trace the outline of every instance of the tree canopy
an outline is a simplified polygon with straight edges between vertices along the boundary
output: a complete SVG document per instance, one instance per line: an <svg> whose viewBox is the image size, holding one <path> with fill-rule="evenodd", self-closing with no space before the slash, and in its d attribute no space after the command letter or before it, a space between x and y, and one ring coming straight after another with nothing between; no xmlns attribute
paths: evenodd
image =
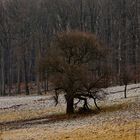
<svg viewBox="0 0 140 140"><path fill-rule="evenodd" d="M79 101L84 100L84 104L83 105L84 109L89 109L87 101L88 98L93 98L95 102L96 107L99 108L96 103L96 98L100 99L104 97L104 93L102 89L106 86L105 79L107 75L107 71L106 71L102 60L105 59L105 50L100 44L94 35L90 33L81 32L77 31L72 31L68 32L65 32L59 33L51 44L50 48L49 48L45 58L41 63L41 70L44 72L46 69L49 75L49 81L52 83L57 97L60 92L64 93L67 104L67 108L66 112L69 114L74 113L74 104L76 104L73 99L78 99ZM99 74L99 70L100 68L100 72Z"/></svg>

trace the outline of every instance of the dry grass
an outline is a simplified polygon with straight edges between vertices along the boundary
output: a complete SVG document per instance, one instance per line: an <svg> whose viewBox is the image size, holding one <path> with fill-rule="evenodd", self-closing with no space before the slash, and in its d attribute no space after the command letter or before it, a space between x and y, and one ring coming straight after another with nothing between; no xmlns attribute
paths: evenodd
<svg viewBox="0 0 140 140"><path fill-rule="evenodd" d="M26 111L20 111L8 112L1 114L0 115L0 122L5 122L16 121L30 119L36 117L40 117L42 114L42 116L47 115L47 111L43 110L37 110L39 111L35 110L37 111L33 110L28 110Z"/></svg>
<svg viewBox="0 0 140 140"><path fill-rule="evenodd" d="M140 137L140 133L137 132L135 136L135 127L136 123L135 122L131 122L127 124L109 124L111 123L106 124L101 127L88 126L74 130L70 132L62 132L56 136L56 138L55 139L53 135L51 138L51 139L56 140L67 140L65 139L72 140L104 140L138 140ZM140 128L140 122L138 123L137 121L137 126L139 125ZM137 128L138 130L138 127Z"/></svg>
<svg viewBox="0 0 140 140"><path fill-rule="evenodd" d="M34 128L26 129L14 130L3 132L2 137L3 139L1 140L139 140L140 138L140 130L138 130L140 127L140 121L135 121L137 122L121 123L122 124L114 123L106 123L101 126L97 126L91 125L82 127L82 128L71 129L55 130L47 128ZM136 127L137 125L137 129L136 131Z"/></svg>
<svg viewBox="0 0 140 140"><path fill-rule="evenodd" d="M51 108L36 110L31 110L13 111L5 112L0 114L0 123L14 121L19 121L31 119L38 118L42 117L42 118L49 115L50 114L55 114L64 112L64 109L63 108L51 107Z"/></svg>
<svg viewBox="0 0 140 140"><path fill-rule="evenodd" d="M76 118L83 118L88 116L92 116L96 114L99 114L104 115L104 113L109 113L117 111L125 110L127 109L135 103L133 102L124 102L120 104L114 104L110 106L109 105L105 105L105 103L103 107L101 107L101 111L95 110L95 107L94 110L92 112L88 112L83 114L77 112L77 113L71 116L69 116L65 115L65 108L56 107L52 107L47 109L35 110L13 111L5 112L1 114L0 115L0 123L13 122L20 122L28 120L32 120L46 119L51 117L54 119L51 119L56 121L65 120L72 120ZM139 108L135 108L135 112L137 109L139 112Z"/></svg>
<svg viewBox="0 0 140 140"><path fill-rule="evenodd" d="M2 131L0 131L0 140L2 140Z"/></svg>
<svg viewBox="0 0 140 140"><path fill-rule="evenodd" d="M48 109L34 110L17 111L11 111L0 114L0 123L10 122L17 121L21 121L40 118L44 118L48 116L49 115L53 115L57 117L58 115L58 121L59 119L59 118L63 118L64 115L63 116L60 114L64 114L65 109L63 108L56 107L52 107ZM134 105L132 104L134 103L130 103L124 102L126 103L117 104L113 104L115 105L109 106L107 105L101 108L101 112L97 111L99 110L93 110L95 111L86 114L82 114L78 115L77 114L70 117L66 117L66 119L71 119L79 117L85 117L89 115L107 112L109 113L110 112L114 112L120 110L122 110L128 108L128 106ZM57 118L56 119L57 121Z"/></svg>
<svg viewBox="0 0 140 140"><path fill-rule="evenodd" d="M120 102L113 103L112 105L107 104L103 104L102 107L101 113L96 115L91 114L81 115L76 115L69 117L70 116L61 115L56 115L56 121L61 120L62 120L61 116L65 117L66 127L64 127L63 124L60 128L59 124L63 123L58 121L57 126L52 124L54 123L50 121L50 126L49 124L37 125L28 126L27 128L23 127L23 128L4 131L4 130L0 132L0 140L139 140L140 138L140 122L139 118L134 118L129 120L123 119L119 114L116 116L112 116L108 114L118 114L116 113L112 113L119 111L120 114L124 112L125 110L130 111L135 113L140 111L139 109L139 105L135 105L140 102L135 102L135 99L131 101L127 100ZM6 112L2 114L0 114L0 122L2 122L24 120L43 117L48 116L48 114L50 114L63 113L65 108L56 107L52 107L48 109L36 110L19 111L11 112ZM67 122L71 123L71 121L78 117L80 117L81 121L85 120L87 118L82 118L87 116L88 115L87 119L88 118L93 117L91 124L90 123L80 126L79 126L78 122L74 127L68 126L67 128ZM98 118L98 115L103 116L113 117L112 121L103 121L99 124L95 122L94 124L95 118L99 119Z"/></svg>
<svg viewBox="0 0 140 140"><path fill-rule="evenodd" d="M115 104L111 106L105 105L107 106L102 107L101 110L103 112L114 112L119 110L123 110L134 104L135 103L131 103L126 102L119 104Z"/></svg>

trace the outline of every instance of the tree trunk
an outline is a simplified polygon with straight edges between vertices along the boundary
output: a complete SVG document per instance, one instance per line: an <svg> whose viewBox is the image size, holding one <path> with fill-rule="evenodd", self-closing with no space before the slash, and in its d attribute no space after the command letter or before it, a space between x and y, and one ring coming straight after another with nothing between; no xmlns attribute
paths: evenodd
<svg viewBox="0 0 140 140"><path fill-rule="evenodd" d="M20 94L21 90L20 88L21 76L21 72L20 68L21 70L20 65L18 61L18 66L17 79L17 94Z"/></svg>
<svg viewBox="0 0 140 140"><path fill-rule="evenodd" d="M81 0L80 3L80 28L82 32L83 30L83 0Z"/></svg>
<svg viewBox="0 0 140 140"><path fill-rule="evenodd" d="M24 61L23 59L24 63L24 71L25 81L25 85L26 95L27 95L31 94L29 93L28 80L27 70L27 66L25 58L25 55L24 57Z"/></svg>
<svg viewBox="0 0 140 140"><path fill-rule="evenodd" d="M97 109L100 110L100 109L97 104L96 102L96 98L92 98L94 99L94 103Z"/></svg>
<svg viewBox="0 0 140 140"><path fill-rule="evenodd" d="M43 94L41 92L40 82L40 78L38 72L37 74L37 94L39 95Z"/></svg>
<svg viewBox="0 0 140 140"><path fill-rule="evenodd" d="M48 80L46 79L45 78L44 83L45 94L47 94L48 88Z"/></svg>
<svg viewBox="0 0 140 140"><path fill-rule="evenodd" d="M73 114L74 112L74 98L70 96L67 96L67 100L66 98L67 103L66 110L66 114Z"/></svg>
<svg viewBox="0 0 140 140"><path fill-rule="evenodd" d="M1 84L2 82L1 87L1 93L2 91L1 95L4 96L5 94L5 68L4 55L4 48L2 48L1 51L1 82L2 80Z"/></svg>
<svg viewBox="0 0 140 140"><path fill-rule="evenodd" d="M126 93L127 89L127 85L125 85L124 92L124 97L127 98L127 91Z"/></svg>
<svg viewBox="0 0 140 140"><path fill-rule="evenodd" d="M48 72L47 71L46 82L46 89L48 92L49 88L49 80L48 82L49 78Z"/></svg>

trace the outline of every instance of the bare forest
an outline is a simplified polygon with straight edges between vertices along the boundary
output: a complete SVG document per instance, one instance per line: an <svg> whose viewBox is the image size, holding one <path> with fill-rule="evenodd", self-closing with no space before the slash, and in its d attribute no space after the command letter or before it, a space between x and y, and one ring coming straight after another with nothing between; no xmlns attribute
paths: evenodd
<svg viewBox="0 0 140 140"><path fill-rule="evenodd" d="M40 59L45 56L48 49L55 35L60 32L65 31L76 30L86 32L90 32L95 34L104 47L108 48L108 52L107 57L104 61L107 68L111 70L112 75L112 85L124 84L122 79L125 70L130 72L127 72L133 74L133 78L132 83L139 81L140 65L140 47L139 49L140 41L140 4L139 0L119 0L115 1L111 0L70 0L72 1L64 0L21 0L1 0L0 3L0 95L11 95L24 93L29 94L35 93L40 94L49 89L46 70L46 76L43 80L39 74L39 67Z"/></svg>

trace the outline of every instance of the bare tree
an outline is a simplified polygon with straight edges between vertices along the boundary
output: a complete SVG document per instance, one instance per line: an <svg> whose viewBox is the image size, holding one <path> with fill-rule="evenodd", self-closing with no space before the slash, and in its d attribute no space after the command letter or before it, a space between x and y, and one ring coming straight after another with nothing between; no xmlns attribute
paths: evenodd
<svg viewBox="0 0 140 140"><path fill-rule="evenodd" d="M130 65L135 65L135 72L138 72L140 63L140 46L139 48L140 42L140 4L139 0L116 0L118 1L110 0L52 0L19 0L1 0L0 3L0 70L0 88L1 94L5 95L5 93L10 95L16 93L25 92L25 82L27 87L30 91L30 85L35 84L34 88L31 92L37 91L39 94L48 87L47 84L47 77L40 81L41 77L37 74L38 68L39 59L47 53L47 49L50 45L51 41L56 33L61 31L77 30L91 32L95 34L101 42L111 50L106 59L106 65L116 76L116 80L112 80L114 85L119 83L119 77L123 74L124 68ZM20 85L24 85L23 91L20 89ZM45 85L41 87L42 83L46 83ZM98 62L99 66L101 62L99 60ZM100 73L100 69L98 69L98 73ZM138 79L134 83L139 82ZM15 87L17 88L15 91Z"/></svg>
<svg viewBox="0 0 140 140"><path fill-rule="evenodd" d="M134 70L135 66L126 66L122 73L121 73L120 77L121 81L124 86L124 98L127 98L127 87L129 83L135 81L137 78L135 74L135 68Z"/></svg>

